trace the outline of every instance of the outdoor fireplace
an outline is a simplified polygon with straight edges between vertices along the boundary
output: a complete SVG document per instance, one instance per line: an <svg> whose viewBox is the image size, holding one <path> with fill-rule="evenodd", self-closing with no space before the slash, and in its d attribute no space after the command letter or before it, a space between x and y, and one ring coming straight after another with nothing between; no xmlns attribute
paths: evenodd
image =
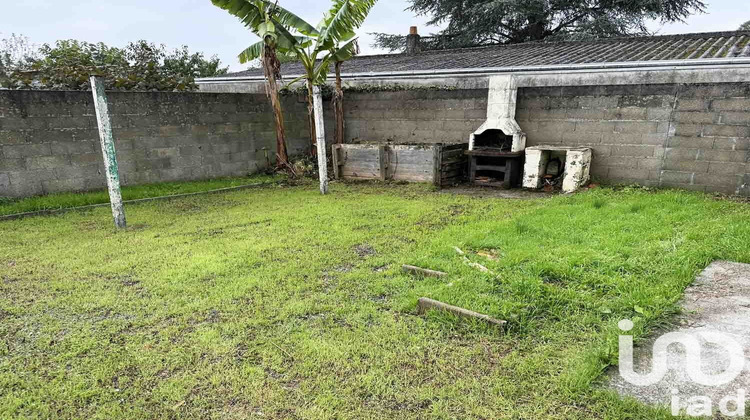
<svg viewBox="0 0 750 420"><path fill-rule="evenodd" d="M517 185L520 180L521 164L526 141L526 135L515 120L516 101L517 91L514 85L512 75L490 77L486 120L475 132L470 135L469 144L469 149L466 153L469 157L469 174L471 182L479 185L500 186L504 188L509 188Z"/></svg>
<svg viewBox="0 0 750 420"><path fill-rule="evenodd" d="M474 137L474 150L491 149L502 151L511 151L512 147L513 137L512 135L506 135L502 130L496 129L488 129Z"/></svg>

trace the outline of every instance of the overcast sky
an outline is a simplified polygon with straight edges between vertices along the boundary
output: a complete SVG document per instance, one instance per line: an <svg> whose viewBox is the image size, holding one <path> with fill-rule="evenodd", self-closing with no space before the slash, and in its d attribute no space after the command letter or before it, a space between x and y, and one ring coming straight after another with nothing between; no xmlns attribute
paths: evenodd
<svg viewBox="0 0 750 420"><path fill-rule="evenodd" d="M210 0L116 0L37 0L32 2L3 0L0 22L0 39L13 33L26 35L36 44L51 43L58 39L75 39L121 46L138 39L143 39L173 47L188 45L191 51L201 51L209 56L215 54L234 71L245 68L236 59L237 53L256 40L234 17L212 5ZM685 24L653 25L653 29L663 34L733 30L750 18L750 0L707 0L707 14L692 16ZM408 6L407 0L380 0L371 13L360 32L362 51L366 54L382 52L371 48L372 37L366 32L407 33L410 25L419 25L421 35L437 30L425 26L426 19L403 10ZM280 0L281 4L315 25L330 3L328 0Z"/></svg>

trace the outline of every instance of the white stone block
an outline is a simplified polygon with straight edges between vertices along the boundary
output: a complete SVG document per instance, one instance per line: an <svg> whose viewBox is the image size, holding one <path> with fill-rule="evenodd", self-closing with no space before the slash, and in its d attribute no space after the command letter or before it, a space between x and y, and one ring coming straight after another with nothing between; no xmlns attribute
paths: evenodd
<svg viewBox="0 0 750 420"><path fill-rule="evenodd" d="M536 149L526 149L522 184L524 188L537 189L541 187L543 173L549 160L549 153L550 152Z"/></svg>
<svg viewBox="0 0 750 420"><path fill-rule="evenodd" d="M565 193L573 192L585 185L589 181L590 177L591 155L592 157L591 149L587 149L583 150L567 151L566 155L565 172L563 180L562 189Z"/></svg>
<svg viewBox="0 0 750 420"><path fill-rule="evenodd" d="M524 188L536 189L541 187L543 178L552 151L564 151L566 155L565 158L565 167L562 184L562 191L567 193L573 192L586 185L590 178L590 170L592 153L590 148L571 148L559 146L535 146L526 149L526 161L524 166L523 183Z"/></svg>

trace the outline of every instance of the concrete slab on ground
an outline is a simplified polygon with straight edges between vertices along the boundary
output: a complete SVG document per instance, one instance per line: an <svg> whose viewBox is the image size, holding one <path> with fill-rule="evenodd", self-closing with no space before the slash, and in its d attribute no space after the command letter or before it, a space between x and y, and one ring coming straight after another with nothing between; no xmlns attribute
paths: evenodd
<svg viewBox="0 0 750 420"><path fill-rule="evenodd" d="M750 264L746 264L717 260L709 265L686 291L681 304L684 311L673 328L656 333L652 338L637 346L633 352L633 367L635 372L644 374L652 371L652 360L666 360L670 369L662 379L651 385L641 386L635 385L624 379L616 366L610 370L608 386L623 396L630 396L646 404L669 406L673 401L673 390L678 390L676 395L684 408L689 398L697 396L709 397L716 412L722 399L730 395L737 396L739 390L746 390L750 396L750 360L748 350L750 346ZM707 375L719 375L730 366L729 342L731 338L741 345L745 368L733 381L715 386L701 385L690 378L701 372ZM670 332L684 333L696 338L700 344L700 365L687 363L685 347L679 344L671 344L662 352L654 351L654 344L658 337ZM722 341L706 340L706 333L719 332L729 339Z"/></svg>

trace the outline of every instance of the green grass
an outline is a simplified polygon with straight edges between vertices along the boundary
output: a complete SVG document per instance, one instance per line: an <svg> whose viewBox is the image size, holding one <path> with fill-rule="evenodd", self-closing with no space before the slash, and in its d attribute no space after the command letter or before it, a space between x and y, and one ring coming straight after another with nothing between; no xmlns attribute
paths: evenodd
<svg viewBox="0 0 750 420"><path fill-rule="evenodd" d="M103 419L162 418L218 419L263 418L359 419L364 418L615 419L669 419L669 413L616 397L599 386L604 368L616 361L617 321L628 316L641 334L669 320L685 287L713 259L750 262L750 206L689 192L597 189L570 196L524 200L465 197L433 192L429 187L333 183L329 196L319 196L316 186L270 187L127 206L129 229L115 233L108 208L0 223L0 418L80 418ZM510 321L507 333L438 313L416 316L416 299L423 295ZM400 272L403 262L448 272L444 278L416 278ZM454 247L495 273L484 273L465 263Z"/></svg>
<svg viewBox="0 0 750 420"><path fill-rule="evenodd" d="M126 186L122 188L122 195L124 200L130 200L199 192L263 182L270 182L282 180L282 176L272 176L255 174L251 176L213 179L213 180L185 182L171 182L133 186ZM0 216L21 213L45 210L51 210L76 207L110 202L107 189L93 191L77 193L62 193L18 199L0 197Z"/></svg>

